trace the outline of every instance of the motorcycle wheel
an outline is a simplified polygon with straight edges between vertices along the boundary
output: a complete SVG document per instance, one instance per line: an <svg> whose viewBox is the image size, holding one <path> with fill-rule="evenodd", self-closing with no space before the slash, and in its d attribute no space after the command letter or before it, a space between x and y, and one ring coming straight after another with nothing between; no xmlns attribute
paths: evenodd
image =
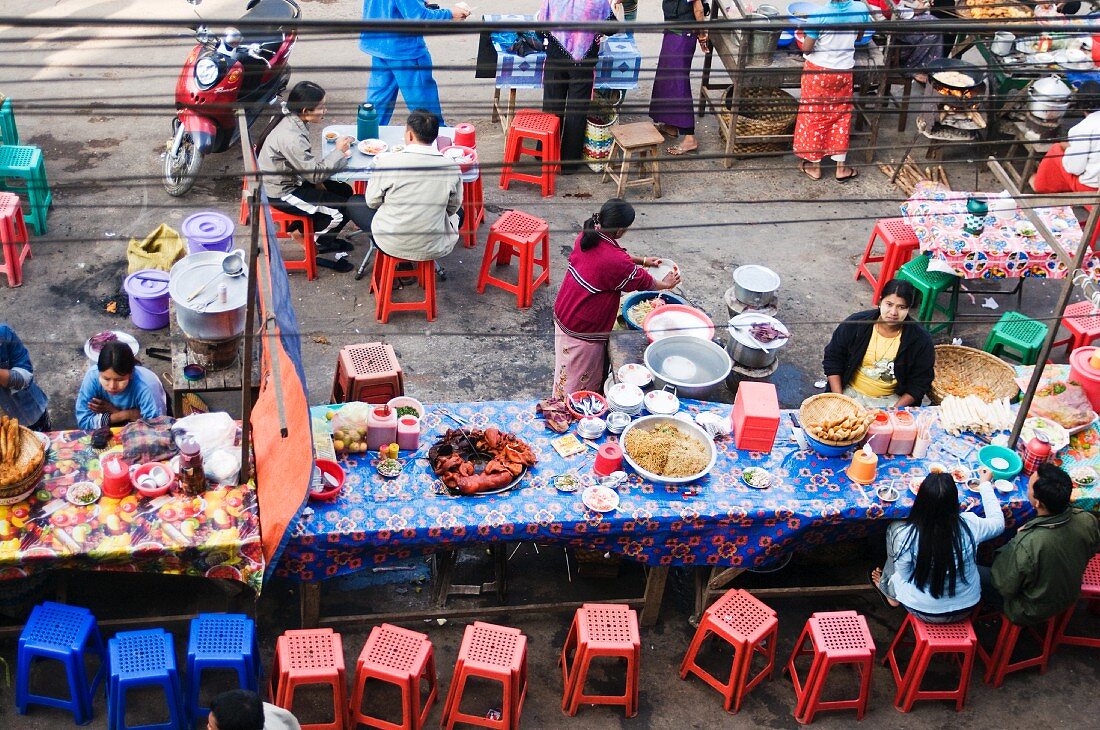
<svg viewBox="0 0 1100 730"><path fill-rule="evenodd" d="M196 147L190 134L185 133L181 142L178 153L173 156L170 152L165 155L164 162L164 186L167 193L172 196L177 197L182 196L190 190L195 181L204 156Z"/></svg>

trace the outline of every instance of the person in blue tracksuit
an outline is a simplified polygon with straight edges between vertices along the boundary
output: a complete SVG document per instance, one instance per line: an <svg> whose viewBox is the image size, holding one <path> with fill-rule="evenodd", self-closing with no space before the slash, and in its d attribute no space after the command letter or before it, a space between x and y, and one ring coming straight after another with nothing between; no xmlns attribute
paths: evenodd
<svg viewBox="0 0 1100 730"><path fill-rule="evenodd" d="M362 31L359 48L373 58L366 100L377 108L379 125L389 124L399 91L409 109L424 109L435 114L443 122L437 86L432 74L432 59L422 34L412 33ZM363 20L444 20L463 21L469 16L469 10L461 3L452 9L431 8L422 0L364 0Z"/></svg>

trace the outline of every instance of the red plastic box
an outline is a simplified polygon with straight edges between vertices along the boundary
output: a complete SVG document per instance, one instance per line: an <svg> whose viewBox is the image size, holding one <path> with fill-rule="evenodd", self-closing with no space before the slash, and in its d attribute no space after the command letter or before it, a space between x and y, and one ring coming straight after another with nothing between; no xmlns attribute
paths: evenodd
<svg viewBox="0 0 1100 730"><path fill-rule="evenodd" d="M780 413L776 388L772 383L750 382L742 382L737 391L731 416L731 423L736 448L740 450L771 451L779 425Z"/></svg>

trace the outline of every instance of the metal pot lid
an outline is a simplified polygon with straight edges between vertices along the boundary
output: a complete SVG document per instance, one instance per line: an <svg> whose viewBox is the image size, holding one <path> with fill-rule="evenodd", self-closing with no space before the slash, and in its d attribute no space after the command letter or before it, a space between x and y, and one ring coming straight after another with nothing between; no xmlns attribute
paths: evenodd
<svg viewBox="0 0 1100 730"><path fill-rule="evenodd" d="M729 319L728 328L729 334L739 343L746 347L758 350L762 348L769 352L780 349L789 342L789 329L780 320L767 315L755 313L745 313ZM768 343L763 343L756 340L746 328L759 323L770 324L776 329L787 334L787 338L778 339Z"/></svg>
<svg viewBox="0 0 1100 730"><path fill-rule="evenodd" d="M167 295L169 290L169 272L156 269L143 269L125 277L123 289L128 295L143 299L155 299Z"/></svg>
<svg viewBox="0 0 1100 730"><path fill-rule="evenodd" d="M744 265L734 269L733 278L735 284L749 291L761 293L768 293L776 291L780 288L781 280L778 274L766 267L758 265Z"/></svg>
<svg viewBox="0 0 1100 730"><path fill-rule="evenodd" d="M235 277L226 276L222 270L222 259L231 254L213 251L192 254L175 263L170 272L169 290L175 306L204 314L211 314L233 311L245 306L247 299L247 263L242 274ZM219 288L222 284L226 287L227 299L224 303L218 300ZM207 286L190 302L185 300L205 284Z"/></svg>
<svg viewBox="0 0 1100 730"><path fill-rule="evenodd" d="M1034 95L1046 97L1050 97L1054 100L1063 101L1069 98L1072 93L1072 89L1056 76L1053 75L1036 80L1032 85L1029 91Z"/></svg>

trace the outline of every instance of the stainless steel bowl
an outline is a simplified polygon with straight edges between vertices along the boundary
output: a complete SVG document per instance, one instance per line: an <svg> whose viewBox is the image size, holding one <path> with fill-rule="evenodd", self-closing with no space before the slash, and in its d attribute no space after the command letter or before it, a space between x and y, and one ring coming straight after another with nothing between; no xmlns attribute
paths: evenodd
<svg viewBox="0 0 1100 730"><path fill-rule="evenodd" d="M677 335L655 341L646 348L644 355L644 363L654 375L654 387L659 390L670 384L675 388L677 396L701 399L705 400L716 388L724 387L725 378L729 375L732 364L724 348L712 341L685 335Z"/></svg>
<svg viewBox="0 0 1100 730"><path fill-rule="evenodd" d="M700 427L693 423L687 422L672 416L645 416L629 424L621 435L620 442L623 446L623 455L625 460L631 468L648 481L665 484L683 484L698 480L710 473L716 463L717 453L713 442L708 434ZM647 431L659 425L671 425L690 435L704 445L708 455L708 462L706 467L697 474L686 477L669 477L653 473L639 466L626 450L626 439L631 430L638 429Z"/></svg>

